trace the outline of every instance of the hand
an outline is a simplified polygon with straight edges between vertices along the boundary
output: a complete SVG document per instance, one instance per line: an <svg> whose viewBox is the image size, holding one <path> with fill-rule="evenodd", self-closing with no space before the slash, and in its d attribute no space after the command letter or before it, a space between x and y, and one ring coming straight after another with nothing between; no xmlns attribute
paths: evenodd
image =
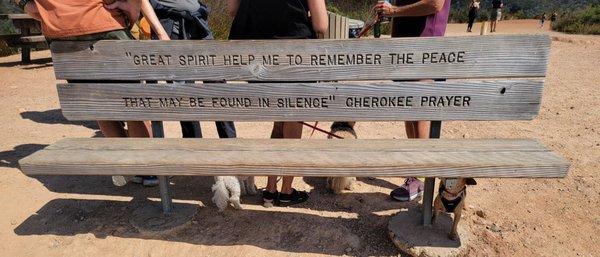
<svg viewBox="0 0 600 257"><path fill-rule="evenodd" d="M131 24L135 23L139 18L141 9L141 5L140 0L117 0L111 4L105 5L107 9L112 10L118 10L124 13L128 18Z"/></svg>
<svg viewBox="0 0 600 257"><path fill-rule="evenodd" d="M388 17L392 17L394 14L395 8L396 7L391 4L387 2L379 2L371 9L377 13L383 16Z"/></svg>
<svg viewBox="0 0 600 257"><path fill-rule="evenodd" d="M41 21L41 17L39 13L39 11L35 2L34 1L30 1L25 5L24 9L25 13L29 14L31 16L35 19L39 21Z"/></svg>

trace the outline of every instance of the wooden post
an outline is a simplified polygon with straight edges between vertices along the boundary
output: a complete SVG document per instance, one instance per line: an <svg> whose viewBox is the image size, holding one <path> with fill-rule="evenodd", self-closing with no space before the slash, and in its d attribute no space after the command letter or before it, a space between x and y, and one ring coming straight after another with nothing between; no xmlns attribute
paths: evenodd
<svg viewBox="0 0 600 257"><path fill-rule="evenodd" d="M168 176L158 176L160 193L163 212L166 215L170 215L172 212L172 200L170 196L169 184L169 180ZM163 123L162 121L152 121L152 126L153 138L164 138L164 134Z"/></svg>
<svg viewBox="0 0 600 257"><path fill-rule="evenodd" d="M423 202L423 226L431 226L432 213L433 201L435 182L435 178L426 178L425 180ZM430 130L430 138L440 138L441 130L441 121L431 121Z"/></svg>
<svg viewBox="0 0 600 257"><path fill-rule="evenodd" d="M483 21L481 27L480 35L487 35L487 22L485 21Z"/></svg>

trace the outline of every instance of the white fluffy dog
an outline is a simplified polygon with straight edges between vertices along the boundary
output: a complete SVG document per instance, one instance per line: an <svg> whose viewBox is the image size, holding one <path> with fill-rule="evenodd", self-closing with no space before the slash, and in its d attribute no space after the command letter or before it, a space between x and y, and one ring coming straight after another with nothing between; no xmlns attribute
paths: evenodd
<svg viewBox="0 0 600 257"><path fill-rule="evenodd" d="M254 177L252 176L245 177L227 176L215 176L215 184L212 186L213 196L212 200L220 211L224 211L230 203L232 204L235 209L242 209L240 202L240 195L253 195L257 194L257 190L254 183Z"/></svg>

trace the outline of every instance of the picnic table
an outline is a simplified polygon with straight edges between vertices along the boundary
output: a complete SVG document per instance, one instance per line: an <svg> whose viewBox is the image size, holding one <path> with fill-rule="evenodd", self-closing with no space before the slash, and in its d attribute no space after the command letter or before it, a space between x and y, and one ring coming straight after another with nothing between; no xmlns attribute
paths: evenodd
<svg viewBox="0 0 600 257"><path fill-rule="evenodd" d="M21 59L22 63L30 63L31 61L30 53L32 48L47 48L48 46L45 38L41 33L41 26L40 22L36 20L28 14L6 14L0 15L0 19L5 20L10 20L15 28L20 32L16 34L0 35L0 39L5 40L9 46L21 48L21 53L22 57Z"/></svg>

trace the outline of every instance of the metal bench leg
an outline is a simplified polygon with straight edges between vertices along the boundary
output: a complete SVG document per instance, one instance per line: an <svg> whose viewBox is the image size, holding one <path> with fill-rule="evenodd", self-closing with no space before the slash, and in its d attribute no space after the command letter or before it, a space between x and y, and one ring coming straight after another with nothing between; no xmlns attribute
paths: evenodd
<svg viewBox="0 0 600 257"><path fill-rule="evenodd" d="M170 196L169 183L169 178L166 176L158 176L159 182L161 201L164 215L170 215L172 211L173 207L172 206L172 200Z"/></svg>
<svg viewBox="0 0 600 257"><path fill-rule="evenodd" d="M169 184L169 180L168 176L158 176L161 200L162 205L163 209L163 213L166 215L170 215L173 209L172 206L172 200L170 195ZM152 132L154 138L164 138L164 130L162 121L152 121Z"/></svg>
<svg viewBox="0 0 600 257"><path fill-rule="evenodd" d="M435 178L426 178L425 180L423 202L423 226L431 226L432 212L433 202L434 196ZM440 138L441 130L441 121L431 121L430 130L430 138Z"/></svg>

